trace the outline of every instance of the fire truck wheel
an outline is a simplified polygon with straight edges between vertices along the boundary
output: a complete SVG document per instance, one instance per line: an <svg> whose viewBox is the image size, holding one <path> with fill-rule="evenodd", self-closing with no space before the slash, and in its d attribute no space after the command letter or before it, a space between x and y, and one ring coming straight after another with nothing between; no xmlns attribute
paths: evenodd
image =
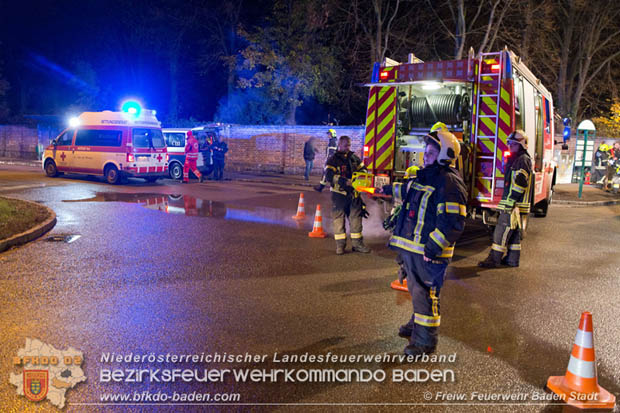
<svg viewBox="0 0 620 413"><path fill-rule="evenodd" d="M181 179L183 175L183 168L181 164L177 162L173 162L169 167L169 174L172 179L177 180Z"/></svg>
<svg viewBox="0 0 620 413"><path fill-rule="evenodd" d="M104 175L108 183L113 185L119 183L120 179L120 175L117 168L113 165L110 165L105 168Z"/></svg>
<svg viewBox="0 0 620 413"><path fill-rule="evenodd" d="M534 211L535 217L546 217L548 209L549 204L549 200L543 200L534 206Z"/></svg>
<svg viewBox="0 0 620 413"><path fill-rule="evenodd" d="M50 177L54 177L58 176L58 171L55 162L51 160L47 160L45 164L45 171L47 176Z"/></svg>

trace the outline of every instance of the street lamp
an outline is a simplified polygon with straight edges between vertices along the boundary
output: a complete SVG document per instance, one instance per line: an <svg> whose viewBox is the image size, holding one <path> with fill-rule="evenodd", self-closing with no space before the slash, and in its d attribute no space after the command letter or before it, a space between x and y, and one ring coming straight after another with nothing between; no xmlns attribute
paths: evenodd
<svg viewBox="0 0 620 413"><path fill-rule="evenodd" d="M587 150L588 136L589 132L591 133L593 138L594 138L596 130L594 124L589 120L584 120L577 126L577 130L578 136L581 132L584 137L583 150L581 158L581 168L579 186L578 198L581 198L582 194L582 190L584 178L584 171L585 167ZM576 151L578 151L578 147L576 145ZM575 158L577 161L577 152Z"/></svg>

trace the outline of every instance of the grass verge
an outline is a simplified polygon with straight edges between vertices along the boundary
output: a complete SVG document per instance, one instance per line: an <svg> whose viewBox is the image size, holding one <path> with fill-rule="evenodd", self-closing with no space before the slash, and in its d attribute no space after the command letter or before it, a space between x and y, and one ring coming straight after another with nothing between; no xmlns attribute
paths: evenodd
<svg viewBox="0 0 620 413"><path fill-rule="evenodd" d="M8 238L25 231L39 224L50 216L46 208L19 200L0 197L0 240Z"/></svg>

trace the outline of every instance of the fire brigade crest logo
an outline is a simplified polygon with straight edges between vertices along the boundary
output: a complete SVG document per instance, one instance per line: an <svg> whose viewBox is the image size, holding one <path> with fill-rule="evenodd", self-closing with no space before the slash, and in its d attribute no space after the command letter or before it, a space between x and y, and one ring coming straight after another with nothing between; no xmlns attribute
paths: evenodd
<svg viewBox="0 0 620 413"><path fill-rule="evenodd" d="M23 368L22 372L17 374L11 372L9 380L12 385L16 386L16 393L21 396L25 396L29 401L36 402L47 400L60 409L64 408L66 391L75 387L78 383L87 381L81 366L83 359L83 353L71 347L65 350L60 350L38 340L26 339L26 345L18 350L17 355L13 357L13 368Z"/></svg>
<svg viewBox="0 0 620 413"><path fill-rule="evenodd" d="M46 397L48 390L48 370L23 370L23 379L24 393L25 397L32 401L38 401L42 400Z"/></svg>

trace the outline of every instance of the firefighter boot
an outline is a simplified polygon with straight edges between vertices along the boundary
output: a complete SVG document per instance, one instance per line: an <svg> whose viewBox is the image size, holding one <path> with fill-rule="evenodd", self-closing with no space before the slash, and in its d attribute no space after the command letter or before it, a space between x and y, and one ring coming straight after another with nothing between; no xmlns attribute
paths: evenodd
<svg viewBox="0 0 620 413"><path fill-rule="evenodd" d="M337 242L336 247L336 255L343 255L345 251L346 242Z"/></svg>
<svg viewBox="0 0 620 413"><path fill-rule="evenodd" d="M405 338L410 339L413 332L413 324L410 320L409 322L399 327L398 335L403 338Z"/></svg>
<svg viewBox="0 0 620 413"><path fill-rule="evenodd" d="M434 353L435 349L435 347L430 346L426 346L415 344L408 344L404 349L404 354L408 356L415 356Z"/></svg>
<svg viewBox="0 0 620 413"><path fill-rule="evenodd" d="M355 252L364 253L370 253L371 251L371 249L364 245L363 241L360 240L356 242L353 242L352 250Z"/></svg>
<svg viewBox="0 0 620 413"><path fill-rule="evenodd" d="M505 266L514 267L518 267L519 265L518 260L517 262L513 262L509 261L508 256L506 256L501 260L501 264Z"/></svg>
<svg viewBox="0 0 620 413"><path fill-rule="evenodd" d="M495 251L491 251L486 259L478 263L478 266L484 268L496 268L501 266L501 259L494 254Z"/></svg>

